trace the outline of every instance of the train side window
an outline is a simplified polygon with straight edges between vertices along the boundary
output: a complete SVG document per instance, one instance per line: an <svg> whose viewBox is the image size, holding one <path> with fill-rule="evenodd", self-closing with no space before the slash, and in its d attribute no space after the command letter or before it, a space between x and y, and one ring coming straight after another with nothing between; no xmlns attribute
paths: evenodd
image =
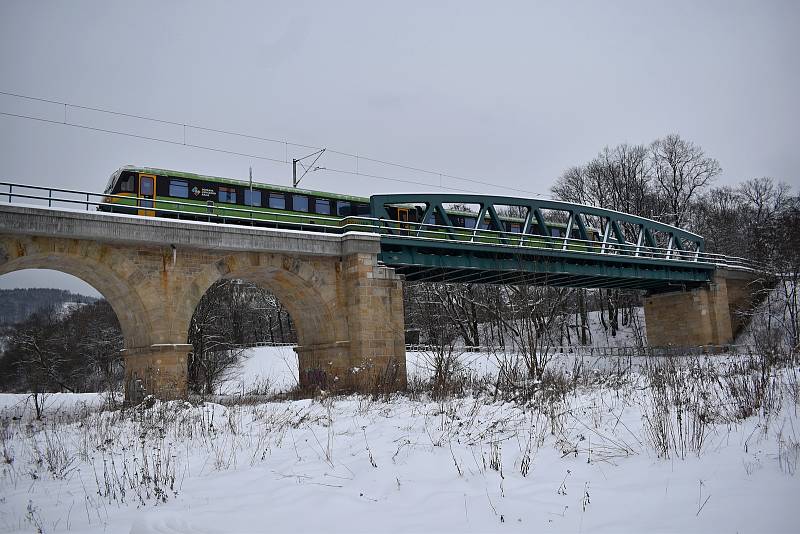
<svg viewBox="0 0 800 534"><path fill-rule="evenodd" d="M427 224L436 224L436 218L434 213L432 211L426 218L424 222Z"/></svg>
<svg viewBox="0 0 800 534"><path fill-rule="evenodd" d="M470 229L474 229L476 224L477 218L473 217L464 217L464 227Z"/></svg>
<svg viewBox="0 0 800 534"><path fill-rule="evenodd" d="M245 205L250 206L258 207L262 206L261 201L262 196L261 191L257 190L244 189L244 195Z"/></svg>
<svg viewBox="0 0 800 534"><path fill-rule="evenodd" d="M294 194L292 196L292 209L295 211L304 212L308 212L309 205L308 201L308 197L304 195Z"/></svg>
<svg viewBox="0 0 800 534"><path fill-rule="evenodd" d="M128 175L127 178L123 178L120 182L120 192L135 192L135 185L134 183L135 179L135 175Z"/></svg>
<svg viewBox="0 0 800 534"><path fill-rule="evenodd" d="M218 201L221 202L236 204L237 200L236 191L234 187L218 186Z"/></svg>
<svg viewBox="0 0 800 534"><path fill-rule="evenodd" d="M551 236L554 237L563 237L561 233L563 231L558 228L551 228Z"/></svg>
<svg viewBox="0 0 800 534"><path fill-rule="evenodd" d="M358 216L368 216L371 214L370 207L368 204L358 203L355 204L356 214Z"/></svg>
<svg viewBox="0 0 800 534"><path fill-rule="evenodd" d="M315 201L315 213L320 214L324 214L329 215L331 212L330 205L330 201L327 199L316 198Z"/></svg>
<svg viewBox="0 0 800 534"><path fill-rule="evenodd" d="M518 223L511 223L510 226L510 232L515 233L521 233L521 225Z"/></svg>
<svg viewBox="0 0 800 534"><path fill-rule="evenodd" d="M336 211L337 215L342 216L346 216L351 215L351 203L348 201L337 200L336 203Z"/></svg>
<svg viewBox="0 0 800 534"><path fill-rule="evenodd" d="M271 192L269 195L269 207L276 209L285 209L286 205L286 199L284 194L282 193Z"/></svg>
<svg viewBox="0 0 800 534"><path fill-rule="evenodd" d="M188 185L188 181L175 179L170 179L169 186L169 196L173 197L184 198L188 198L188 194L189 190Z"/></svg>

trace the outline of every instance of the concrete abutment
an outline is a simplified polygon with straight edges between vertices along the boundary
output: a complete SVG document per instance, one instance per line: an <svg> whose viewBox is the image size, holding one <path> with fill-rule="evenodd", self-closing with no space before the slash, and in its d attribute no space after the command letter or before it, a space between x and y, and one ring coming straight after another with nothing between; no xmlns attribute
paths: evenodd
<svg viewBox="0 0 800 534"><path fill-rule="evenodd" d="M652 347L687 347L727 345L733 343L735 338L745 325L744 312L756 304L762 285L761 279L751 272L719 269L715 273L711 282L707 287L648 295L644 302L645 320L648 344Z"/></svg>

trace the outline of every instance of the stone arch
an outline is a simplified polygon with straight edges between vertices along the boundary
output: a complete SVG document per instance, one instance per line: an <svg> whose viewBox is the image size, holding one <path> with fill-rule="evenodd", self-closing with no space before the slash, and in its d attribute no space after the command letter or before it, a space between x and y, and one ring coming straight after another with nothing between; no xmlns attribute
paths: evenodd
<svg viewBox="0 0 800 534"><path fill-rule="evenodd" d="M0 275L26 269L46 269L58 271L77 277L92 286L106 298L116 315L122 330L125 349L145 347L150 345L151 319L131 282L142 276L126 262L116 262L109 250L101 244L51 238L13 238L0 236Z"/></svg>
<svg viewBox="0 0 800 534"><path fill-rule="evenodd" d="M313 346L329 344L348 339L347 320L346 314L336 313L336 303L341 290L337 282L339 259L299 259L276 254L260 253L226 255L205 268L189 285L178 308L188 315L179 322L188 325L201 298L214 283L223 279L241 279L269 290L279 299L291 316L297 332L299 344L303 346Z"/></svg>
<svg viewBox="0 0 800 534"><path fill-rule="evenodd" d="M176 308L187 311L188 316L179 320L188 326L192 315L200 300L211 285L222 279L241 279L255 284L272 292L289 312L297 332L299 345L295 350L298 356L300 386L326 388L334 385L343 386L352 378L347 372L351 365L351 347L346 306L345 284L341 283L341 262L338 257L306 258L275 254L254 252L225 255L202 270L187 287L182 301Z"/></svg>

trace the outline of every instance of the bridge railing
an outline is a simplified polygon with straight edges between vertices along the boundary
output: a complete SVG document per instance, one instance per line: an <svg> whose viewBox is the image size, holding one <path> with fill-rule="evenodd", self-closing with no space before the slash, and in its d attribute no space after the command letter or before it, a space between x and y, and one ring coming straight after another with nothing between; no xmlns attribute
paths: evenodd
<svg viewBox="0 0 800 534"><path fill-rule="evenodd" d="M271 213L245 207L233 207L216 204L210 205L139 197L79 190L29 185L11 182L0 182L0 201L11 203L15 200L42 206L85 210L100 209L109 214L135 215L139 211L147 211L166 218L274 228L278 227L298 230L330 233L365 232L418 243L443 244L452 248L465 248L476 246L488 250L542 250L554 253L567 253L588 257L628 257L632 259L652 259L685 264L716 266L744 270L764 270L764 266L745 258L673 248L648 246L638 243L601 242L570 237L557 237L486 229L389 220L370 217L329 217L313 214L315 221L304 215L289 213Z"/></svg>
<svg viewBox="0 0 800 534"><path fill-rule="evenodd" d="M764 270L764 266L745 258L698 251L680 250L673 248L648 246L634 243L601 243L597 241L567 237L556 237L476 228L472 229L455 226L438 225L429 223L388 221L384 219L361 218L345 226L350 230L378 233L384 236L426 243L444 243L457 247L476 245L486 248L509 249L507 248L548 250L557 253L569 253L591 257L628 257L634 259L651 259L687 263L746 270Z"/></svg>
<svg viewBox="0 0 800 534"><path fill-rule="evenodd" d="M325 221L322 224L309 220L308 215L297 215L289 213L276 214L250 208L233 207L217 204L206 205L195 203L155 199L128 195L100 193L81 190L45 187L9 182L0 182L0 187L6 187L8 191L0 191L0 202L14 203L14 198L33 205L57 208L76 209L88 211L102 209L102 213L121 215L136 215L138 211L153 213L160 217L182 220L244 225L272 228L289 226L296 230L332 233L342 233L341 218L314 214L314 219Z"/></svg>

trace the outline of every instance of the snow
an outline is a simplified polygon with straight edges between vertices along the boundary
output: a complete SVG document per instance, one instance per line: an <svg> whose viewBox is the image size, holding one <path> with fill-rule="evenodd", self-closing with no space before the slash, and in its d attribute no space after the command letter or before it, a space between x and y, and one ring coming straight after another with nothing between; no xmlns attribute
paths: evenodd
<svg viewBox="0 0 800 534"><path fill-rule="evenodd" d="M274 393L287 391L298 384L299 380L297 356L292 346L273 346L255 347L247 350L243 353L241 366L220 385L220 393L224 394L239 393L247 393L267 389Z"/></svg>
<svg viewBox="0 0 800 534"><path fill-rule="evenodd" d="M0 451L7 460L0 467L0 532L42 532L219 533L289 532L797 532L795 508L800 487L797 366L776 370L781 406L743 419L712 424L699 454L661 458L650 444L644 416L654 401L635 372L621 385L602 380L580 387L561 402L534 404L502 402L485 393L435 401L424 395L396 395L386 399L358 396L226 406L172 402L126 411L98 411L104 398L97 394L48 396L44 422L31 421L24 395L0 395ZM231 391L246 391L268 377L274 391L289 388L296 380L295 356L290 346L252 349L239 374L227 381ZM463 355L470 368L492 373L492 356L476 353ZM409 373L425 376L423 354L409 354ZM125 472L129 475L124 500L117 482ZM146 480L162 480L157 497L154 484ZM132 476L147 471L148 478Z"/></svg>
<svg viewBox="0 0 800 534"><path fill-rule="evenodd" d="M40 395L44 413L50 415L73 414L82 410L88 410L97 409L103 406L107 398L105 394L91 393L48 393ZM33 401L30 395L24 394L0 393L0 417L22 417L26 415L30 416L33 409Z"/></svg>
<svg viewBox="0 0 800 534"><path fill-rule="evenodd" d="M65 318L80 308L86 305L87 303L70 301L65 302L61 303L60 309L57 310L56 315L60 318Z"/></svg>

